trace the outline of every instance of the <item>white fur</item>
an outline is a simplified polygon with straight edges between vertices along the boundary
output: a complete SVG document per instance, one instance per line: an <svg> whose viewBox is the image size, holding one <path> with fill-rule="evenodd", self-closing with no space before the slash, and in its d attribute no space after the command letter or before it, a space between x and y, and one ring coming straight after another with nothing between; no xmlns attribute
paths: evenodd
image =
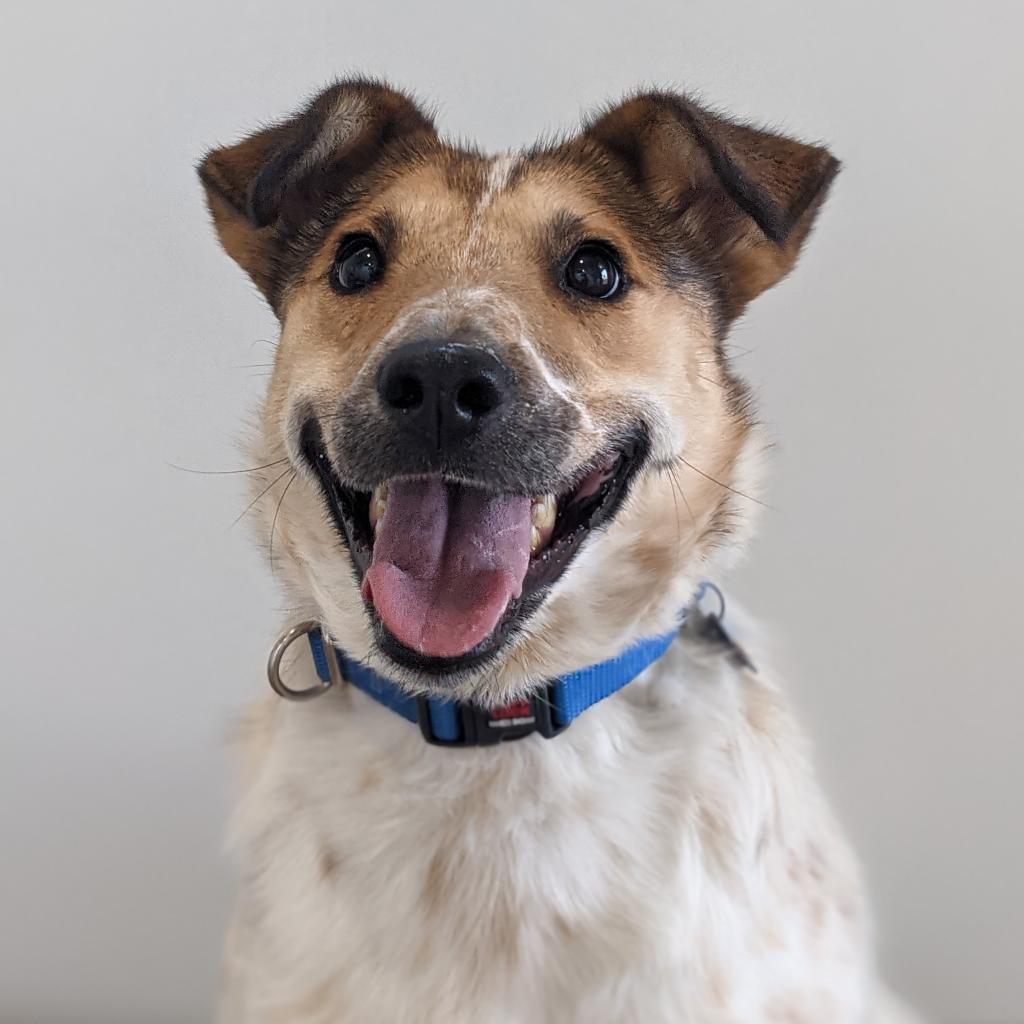
<svg viewBox="0 0 1024 1024"><path fill-rule="evenodd" d="M849 853L820 796L796 731L772 685L692 643L678 642L664 659L623 692L586 712L565 734L551 741L536 737L492 749L444 750L425 745L415 727L350 688L304 705L266 704L248 730L253 763L231 834L245 867L229 948L221 1020L226 1024L370 1022L701 1022L896 1022L877 1011L859 879Z"/></svg>
<svg viewBox="0 0 1024 1024"><path fill-rule="evenodd" d="M491 158L483 190L474 208L469 223L469 229L465 245L461 254L461 265L463 269L470 266L474 256L478 254L483 236L484 217L495 200L507 186L510 175L518 160L517 155L509 153Z"/></svg>

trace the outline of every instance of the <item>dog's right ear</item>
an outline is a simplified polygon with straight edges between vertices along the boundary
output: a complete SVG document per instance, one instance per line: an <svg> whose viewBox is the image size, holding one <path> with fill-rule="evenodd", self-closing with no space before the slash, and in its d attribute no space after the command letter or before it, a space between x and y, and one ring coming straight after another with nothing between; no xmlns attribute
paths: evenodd
<svg viewBox="0 0 1024 1024"><path fill-rule="evenodd" d="M288 239L314 216L327 198L344 196L356 179L376 164L389 149L436 136L431 118L405 95L381 83L361 78L337 82L317 95L303 110L286 120L259 131L235 145L211 150L197 167L218 236L226 252L247 272L278 313L282 282L282 259Z"/></svg>

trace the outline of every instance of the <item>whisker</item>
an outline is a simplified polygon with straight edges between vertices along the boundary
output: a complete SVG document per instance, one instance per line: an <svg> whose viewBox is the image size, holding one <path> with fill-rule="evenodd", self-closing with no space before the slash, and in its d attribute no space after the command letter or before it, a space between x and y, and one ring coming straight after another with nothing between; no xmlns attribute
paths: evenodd
<svg viewBox="0 0 1024 1024"><path fill-rule="evenodd" d="M727 491L741 497L765 508L772 508L768 504L725 483L706 473L695 466L679 454L676 459L706 479Z"/></svg>
<svg viewBox="0 0 1024 1024"><path fill-rule="evenodd" d="M675 487L673 485L673 477L671 471L669 474L670 485L672 488L672 493L675 512L677 540L677 554L681 544L681 527L679 515L679 509L678 500Z"/></svg>
<svg viewBox="0 0 1024 1024"><path fill-rule="evenodd" d="M273 566L273 547L275 530L277 521L286 496L297 475L294 469L292 475L283 490L276 509L272 522L272 527L270 532L269 547L269 561Z"/></svg>
<svg viewBox="0 0 1024 1024"><path fill-rule="evenodd" d="M235 526L264 496L282 479L290 472L294 475L295 471L290 467L287 468L260 492L232 522L229 527L229 529Z"/></svg>
<svg viewBox="0 0 1024 1024"><path fill-rule="evenodd" d="M727 343L723 344L723 350L727 350L727 355L730 359L752 354L758 349L754 348L748 348Z"/></svg>
<svg viewBox="0 0 1024 1024"><path fill-rule="evenodd" d="M532 692L531 696L540 703L546 706L549 710L553 711L557 710L553 702L549 701L543 696L541 691L537 690Z"/></svg>
<svg viewBox="0 0 1024 1024"><path fill-rule="evenodd" d="M200 475L231 475L251 473L260 471L277 466L289 461L287 456L278 460L259 466L230 470L207 470L195 469L178 465L165 460L165 464L172 468L184 472Z"/></svg>
<svg viewBox="0 0 1024 1024"><path fill-rule="evenodd" d="M673 493L673 500L675 505L677 529L677 554L681 544L681 525L679 519L679 510L676 495L681 498L691 520L691 523L695 531L697 526L696 521L691 505L686 497L685 492L677 478L673 470L669 470L668 475Z"/></svg>

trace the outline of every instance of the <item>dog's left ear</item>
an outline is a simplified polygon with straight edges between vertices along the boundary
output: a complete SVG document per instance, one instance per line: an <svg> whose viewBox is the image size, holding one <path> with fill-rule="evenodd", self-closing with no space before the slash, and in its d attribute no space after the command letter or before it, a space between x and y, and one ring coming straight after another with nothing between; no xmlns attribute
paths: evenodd
<svg viewBox="0 0 1024 1024"><path fill-rule="evenodd" d="M826 149L725 119L702 108L682 95L651 93L631 98L588 123L581 138L598 144L625 173L655 201L718 278L726 320L734 319L751 300L790 271L840 164Z"/></svg>

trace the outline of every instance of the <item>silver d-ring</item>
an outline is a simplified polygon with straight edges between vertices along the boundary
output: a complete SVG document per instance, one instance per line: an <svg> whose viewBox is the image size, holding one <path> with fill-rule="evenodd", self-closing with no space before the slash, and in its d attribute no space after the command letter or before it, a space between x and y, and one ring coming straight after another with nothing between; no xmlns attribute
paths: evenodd
<svg viewBox="0 0 1024 1024"><path fill-rule="evenodd" d="M726 603L724 595L722 591L715 583L705 580L698 586L697 597L698 604L710 590L717 598L719 603L719 609L717 617L719 622L724 621L726 610Z"/></svg>
<svg viewBox="0 0 1024 1024"><path fill-rule="evenodd" d="M328 665L330 678L326 681L320 680L319 685L299 690L293 689L285 684L280 675L281 662L286 650L297 640L315 632L322 633L320 623L315 620L307 620L299 623L284 631L275 642L270 652L267 669L270 686L282 698L293 701L304 701L320 696L333 686L344 683L333 644L323 639L323 648Z"/></svg>

